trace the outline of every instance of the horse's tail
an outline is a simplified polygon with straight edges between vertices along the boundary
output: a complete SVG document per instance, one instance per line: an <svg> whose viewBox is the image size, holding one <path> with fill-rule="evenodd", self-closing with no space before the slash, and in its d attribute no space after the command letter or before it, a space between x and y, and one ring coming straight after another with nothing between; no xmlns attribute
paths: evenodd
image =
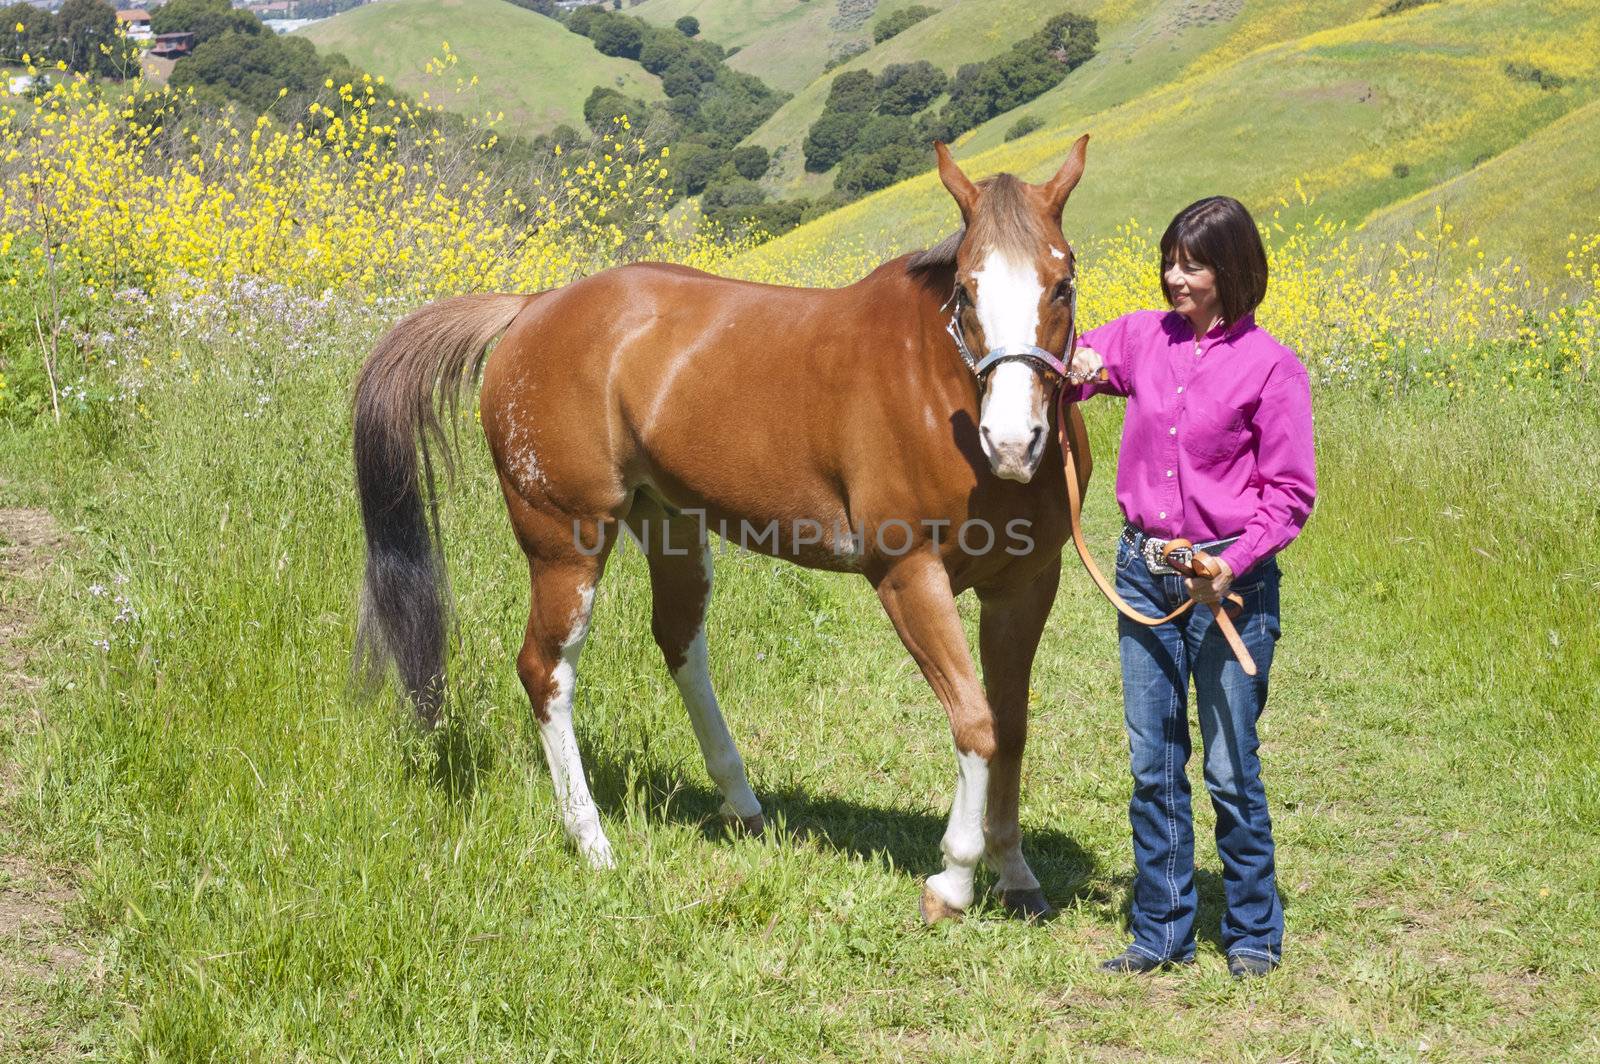
<svg viewBox="0 0 1600 1064"><path fill-rule="evenodd" d="M453 435L445 432L444 418L453 421L464 384L480 372L490 342L508 327L531 297L511 294L482 294L446 299L412 312L382 337L358 373L354 402L354 461L366 543L366 558L356 645L355 669L371 683L378 682L392 661L423 728L434 727L442 704L448 607L434 481L435 455L448 472L452 464Z"/></svg>

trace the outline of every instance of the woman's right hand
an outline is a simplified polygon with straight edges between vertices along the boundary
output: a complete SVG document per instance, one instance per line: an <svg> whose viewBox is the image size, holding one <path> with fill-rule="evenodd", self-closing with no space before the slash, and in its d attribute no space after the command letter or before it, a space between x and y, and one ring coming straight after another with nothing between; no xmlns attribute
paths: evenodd
<svg viewBox="0 0 1600 1064"><path fill-rule="evenodd" d="M1068 383L1075 385L1085 383L1100 378L1104 365L1102 357L1090 348L1079 345L1068 367Z"/></svg>

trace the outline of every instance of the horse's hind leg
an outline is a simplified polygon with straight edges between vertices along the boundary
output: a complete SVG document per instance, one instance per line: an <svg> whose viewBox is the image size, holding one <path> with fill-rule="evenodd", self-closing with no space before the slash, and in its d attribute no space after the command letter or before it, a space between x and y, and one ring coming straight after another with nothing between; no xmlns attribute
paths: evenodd
<svg viewBox="0 0 1600 1064"><path fill-rule="evenodd" d="M669 517L659 504L642 495L627 519L648 559L652 591L652 631L687 709L709 774L724 797L722 816L751 834L759 834L765 826L761 806L750 786L741 757L728 730L710 680L704 620L712 585L711 552L698 521L682 516Z"/></svg>
<svg viewBox="0 0 1600 1064"><path fill-rule="evenodd" d="M530 563L531 607L524 643L517 659L517 671L532 705L566 832L589 863L595 868L611 868L615 861L587 783L572 719L578 664L590 620L594 595L611 543L608 539L591 554L582 551L571 524L537 512L508 491L513 522Z"/></svg>

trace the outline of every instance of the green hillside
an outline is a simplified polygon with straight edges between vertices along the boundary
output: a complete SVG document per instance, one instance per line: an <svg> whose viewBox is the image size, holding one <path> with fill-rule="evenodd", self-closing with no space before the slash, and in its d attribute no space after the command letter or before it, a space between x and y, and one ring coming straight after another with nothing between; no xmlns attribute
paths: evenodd
<svg viewBox="0 0 1600 1064"><path fill-rule="evenodd" d="M633 61L601 55L586 38L570 33L558 22L501 0L386 0L352 9L301 31L322 51L342 52L360 67L384 75L401 88L419 97L425 91L449 110L472 115L503 110L505 130L530 136L564 123L583 128L582 103L597 84L649 101L664 99L658 80ZM430 59L440 55L443 41L460 57L460 67L441 76L423 72ZM476 74L480 83L456 93L456 76L469 80Z"/></svg>
<svg viewBox="0 0 1600 1064"><path fill-rule="evenodd" d="M1229 192L1257 209L1273 208L1299 178L1315 202L1288 211L1358 220L1457 178L1482 160L1502 155L1593 99L1600 82L1600 14L1588 0L1459 0L1420 7L1395 17L1356 19L1258 48L1251 43L1351 9L1349 4L1269 4L1251 4L1279 17L1243 26L1237 39L1205 26L1206 44L1184 74L1140 93L1114 76L1110 54L1070 76L1056 91L1058 107L1034 103L1051 125L1014 143L994 145L1010 114L977 131L957 155L974 176L1007 170L1036 181L1050 174L1080 132L1093 134L1087 175L1066 216L1067 232L1075 238L1103 235L1131 217L1156 225L1204 193ZM778 258L806 245L917 246L950 230L955 211L930 169L929 173L841 209L776 241L763 254ZM1560 88L1548 88L1506 70L1510 61L1564 80ZM1558 167L1594 169L1598 153L1591 141ZM1551 266L1553 248L1528 249ZM1174 37L1169 48L1180 58L1184 46ZM1111 105L1095 111L1098 91Z"/></svg>
<svg viewBox="0 0 1600 1064"><path fill-rule="evenodd" d="M731 67L756 75L772 87L788 92L798 91L823 74L827 62L849 45L871 45L873 24L886 15L914 4L941 9L955 5L958 0L881 0L874 9L870 2L852 4L850 12L841 12L840 5L822 0L646 0L625 12L665 26L686 15L699 19L702 36L727 48L740 50L727 61Z"/></svg>
<svg viewBox="0 0 1600 1064"><path fill-rule="evenodd" d="M1600 216L1600 168L1596 146L1600 144L1600 100L1577 109L1503 153L1420 194L1377 211L1367 218L1365 229L1376 237L1408 240L1417 230L1432 231L1440 215L1460 233L1476 235L1487 256L1523 255L1526 249L1541 249L1540 260L1531 263L1546 280L1558 274L1570 233L1592 233Z"/></svg>

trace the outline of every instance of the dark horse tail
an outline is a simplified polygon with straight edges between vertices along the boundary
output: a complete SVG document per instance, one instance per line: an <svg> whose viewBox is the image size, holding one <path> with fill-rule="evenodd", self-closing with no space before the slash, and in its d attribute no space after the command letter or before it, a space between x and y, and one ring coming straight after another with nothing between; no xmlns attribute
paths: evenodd
<svg viewBox="0 0 1600 1064"><path fill-rule="evenodd" d="M354 460L366 542L366 560L356 647L356 670L375 683L392 662L423 727L434 727L442 704L448 607L434 484L434 458L450 469L453 438L444 431L446 418L453 422L463 386L481 370L490 342L506 329L531 298L525 295L485 294L446 299L410 313L380 340L358 373L354 403Z"/></svg>

